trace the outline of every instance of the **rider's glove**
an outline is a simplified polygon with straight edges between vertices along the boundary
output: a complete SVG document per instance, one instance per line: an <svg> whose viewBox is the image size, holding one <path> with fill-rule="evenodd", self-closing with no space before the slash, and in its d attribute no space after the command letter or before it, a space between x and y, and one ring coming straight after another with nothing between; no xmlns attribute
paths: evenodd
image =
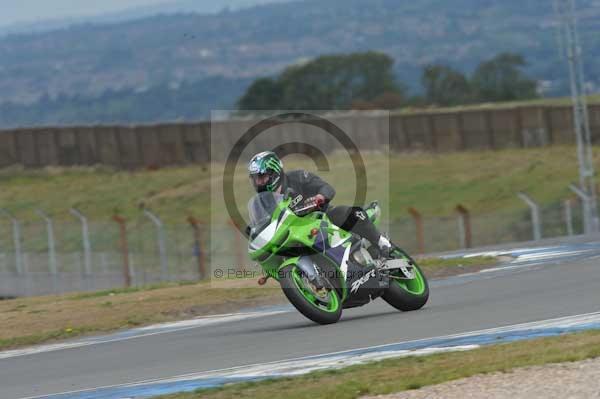
<svg viewBox="0 0 600 399"><path fill-rule="evenodd" d="M322 194L317 194L317 195L306 199L304 203L305 207L312 207L315 209L320 209L325 203L325 198Z"/></svg>

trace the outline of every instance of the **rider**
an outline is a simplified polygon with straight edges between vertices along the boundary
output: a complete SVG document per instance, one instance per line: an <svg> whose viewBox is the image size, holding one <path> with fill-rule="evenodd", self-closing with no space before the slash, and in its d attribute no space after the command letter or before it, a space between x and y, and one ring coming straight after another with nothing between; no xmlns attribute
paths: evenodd
<svg viewBox="0 0 600 399"><path fill-rule="evenodd" d="M360 207L341 206L329 207L329 202L335 197L335 191L333 187L316 175L304 170L296 170L284 173L282 162L274 152L266 151L257 154L252 158L248 165L249 176L256 191L261 192L267 191L279 193L285 193L290 189L305 204L314 204L317 209L319 204L332 222L339 227L347 231L351 231L366 239L373 245L379 249L381 255L389 258L394 247L387 237L380 233L376 227L369 219L365 211Z"/></svg>

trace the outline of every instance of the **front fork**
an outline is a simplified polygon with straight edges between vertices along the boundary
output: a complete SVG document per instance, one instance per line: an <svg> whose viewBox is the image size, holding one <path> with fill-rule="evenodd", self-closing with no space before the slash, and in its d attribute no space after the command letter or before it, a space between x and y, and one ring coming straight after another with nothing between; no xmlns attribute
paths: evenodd
<svg viewBox="0 0 600 399"><path fill-rule="evenodd" d="M296 257L288 259L283 263L279 267L278 271L279 271L290 265L295 265L304 273L311 284L318 288L323 288L327 285L321 276L318 268L312 260L311 261L309 257L304 256L300 257ZM270 276L262 276L258 281L258 285L264 285L267 281Z"/></svg>

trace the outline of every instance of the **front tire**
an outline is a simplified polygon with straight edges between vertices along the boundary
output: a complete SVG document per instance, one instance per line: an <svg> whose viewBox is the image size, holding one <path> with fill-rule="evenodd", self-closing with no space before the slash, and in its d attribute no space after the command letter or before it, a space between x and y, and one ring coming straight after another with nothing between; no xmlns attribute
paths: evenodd
<svg viewBox="0 0 600 399"><path fill-rule="evenodd" d="M382 297L386 302L395 308L402 311L413 311L422 308L428 300L429 294L429 286L426 278L419 266L407 254L406 257L413 265L415 274L415 278L411 280L400 280L390 277L390 286Z"/></svg>
<svg viewBox="0 0 600 399"><path fill-rule="evenodd" d="M340 299L336 290L331 287L328 289L326 295L319 297L310 286L300 268L295 265L290 265L281 270L280 284L285 295L292 305L302 314L309 319L319 324L325 325L335 323L340 319L342 311L342 304Z"/></svg>

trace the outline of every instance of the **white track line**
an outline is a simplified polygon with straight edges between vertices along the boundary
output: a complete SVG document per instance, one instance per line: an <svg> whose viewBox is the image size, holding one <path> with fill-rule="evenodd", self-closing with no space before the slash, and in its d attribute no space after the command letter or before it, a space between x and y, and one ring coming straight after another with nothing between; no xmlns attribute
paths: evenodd
<svg viewBox="0 0 600 399"><path fill-rule="evenodd" d="M210 316L177 322L154 325L126 331L121 333L114 334L114 337L109 336L99 337L78 341L38 346L22 349L0 352L0 360L4 359L55 351L116 342L134 339L156 335L181 331L213 325L279 314L288 312L288 310L245 313L229 314Z"/></svg>
<svg viewBox="0 0 600 399"><path fill-rule="evenodd" d="M278 314L288 312L288 310L279 310L277 311L264 311L245 313L238 313L209 316L194 319L148 326L139 328L116 334L112 339L108 336L100 337L71 342L38 346L22 349L0 352L0 360L9 358L36 354L48 352L121 341L161 334L186 330L210 325ZM468 254L462 257L468 258L478 256L496 256L523 253L509 263L509 266L501 266L472 273L461 274L455 277L465 277L485 273L508 270L539 265L544 262L530 263L521 266L517 263L531 262L554 257L560 258L592 251L595 249L563 250L564 246L553 246L555 247L519 248L503 251L491 251Z"/></svg>
<svg viewBox="0 0 600 399"><path fill-rule="evenodd" d="M519 255L513 262L523 261L530 260L535 260L547 258L562 258L566 256L572 256L588 252L593 252L598 250L592 249L581 249L583 250L560 251L537 253L527 254L523 255Z"/></svg>
<svg viewBox="0 0 600 399"><path fill-rule="evenodd" d="M589 313L499 327L469 332L402 342L394 344L386 344L347 350L318 355L308 356L264 363L259 363L201 372L187 374L165 378L145 380L126 384L103 386L88 389L58 393L52 395L69 395L89 393L100 390L115 388L131 389L145 385L183 382L213 378L221 378L234 380L238 378L256 378L290 376L305 374L314 371L335 368L340 368L372 361L405 356L425 355L442 352L471 350L481 346L476 344L458 345L454 347L435 346L417 349L384 350L394 345L425 343L429 341L448 340L456 338L466 338L484 335L526 331L537 329L560 328L570 328L595 323L600 323L600 312ZM36 399L44 396L35 396L21 399Z"/></svg>

